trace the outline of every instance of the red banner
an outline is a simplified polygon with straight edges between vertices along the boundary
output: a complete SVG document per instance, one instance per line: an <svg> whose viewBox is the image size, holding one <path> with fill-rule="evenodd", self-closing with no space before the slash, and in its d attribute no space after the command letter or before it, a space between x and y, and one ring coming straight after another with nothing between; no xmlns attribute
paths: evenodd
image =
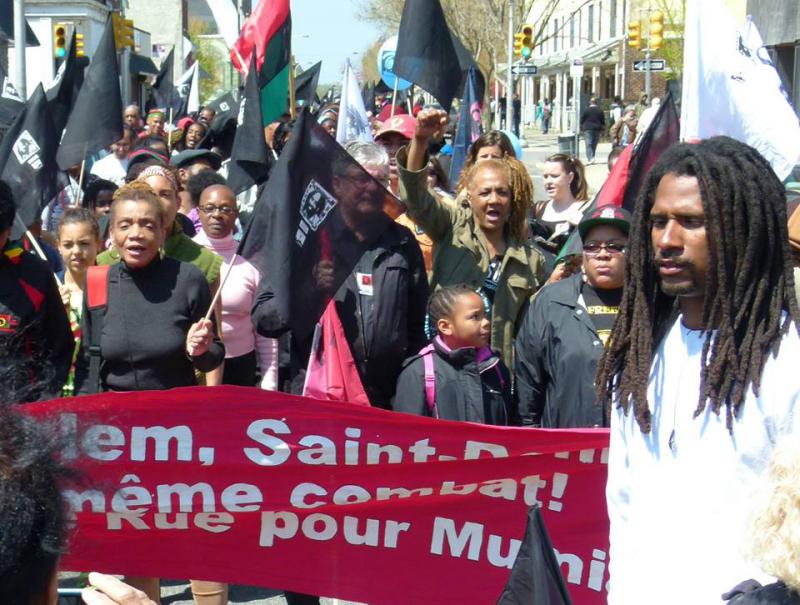
<svg viewBox="0 0 800 605"><path fill-rule="evenodd" d="M86 475L85 483L64 492L78 519L63 568L181 579L192 578L285 589L376 604L419 602L494 603L505 586L525 529L527 507L539 502L574 603L604 604L608 557L607 518L604 495L608 434L604 429L552 430L500 428L438 420L239 387L197 388L97 395L26 405L23 410L56 423L64 441L63 457Z"/></svg>

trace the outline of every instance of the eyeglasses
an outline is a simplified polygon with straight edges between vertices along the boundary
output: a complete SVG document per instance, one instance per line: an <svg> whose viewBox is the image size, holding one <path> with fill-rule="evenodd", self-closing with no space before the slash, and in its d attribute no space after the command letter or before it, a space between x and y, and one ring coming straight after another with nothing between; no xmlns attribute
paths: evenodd
<svg viewBox="0 0 800 605"><path fill-rule="evenodd" d="M204 214L212 215L217 212L225 216L228 216L234 214L236 210L235 208L227 206L219 206L207 205L199 208Z"/></svg>
<svg viewBox="0 0 800 605"><path fill-rule="evenodd" d="M601 250L605 250L610 254L614 255L619 254L624 254L626 251L626 245L621 243L613 242L597 242L591 241L583 244L583 252L589 256L596 256L600 254Z"/></svg>

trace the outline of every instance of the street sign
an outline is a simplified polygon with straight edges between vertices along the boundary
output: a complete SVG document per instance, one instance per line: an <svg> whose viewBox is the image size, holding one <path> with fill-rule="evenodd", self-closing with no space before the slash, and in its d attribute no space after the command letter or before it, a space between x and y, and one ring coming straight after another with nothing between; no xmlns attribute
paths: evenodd
<svg viewBox="0 0 800 605"><path fill-rule="evenodd" d="M532 64L517 64L512 66L512 74L520 76L531 76L537 74L537 67Z"/></svg>
<svg viewBox="0 0 800 605"><path fill-rule="evenodd" d="M583 59L579 58L571 59L570 68L570 76L573 78L578 78L583 77L584 73L584 64Z"/></svg>
<svg viewBox="0 0 800 605"><path fill-rule="evenodd" d="M665 60L661 59L649 59L650 71L664 71L666 67ZM647 60L633 61L633 71L646 71Z"/></svg>

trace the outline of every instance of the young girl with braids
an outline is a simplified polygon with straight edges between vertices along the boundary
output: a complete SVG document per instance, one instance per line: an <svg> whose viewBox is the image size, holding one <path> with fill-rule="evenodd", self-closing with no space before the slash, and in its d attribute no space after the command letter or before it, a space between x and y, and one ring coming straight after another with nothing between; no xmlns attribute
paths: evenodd
<svg viewBox="0 0 800 605"><path fill-rule="evenodd" d="M75 342L75 349L67 381L62 391L64 397L73 395L76 363L81 341L81 323L86 276L89 267L94 265L97 256L101 248L100 231L93 211L85 208L68 208L60 219L57 229L58 248L65 268L58 276L60 283L59 291L67 313Z"/></svg>
<svg viewBox="0 0 800 605"><path fill-rule="evenodd" d="M397 155L401 199L406 203L409 216L435 243L431 284L432 289L463 283L480 289L489 301L490 345L509 364L512 358L512 344L531 297L545 280L543 255L527 242L527 215L531 200L530 179L522 164L513 158L489 159L473 164L466 177L468 206L446 204L431 193L427 186L427 142L448 120L444 111L427 109L419 113L414 139L409 146L400 150Z"/></svg>
<svg viewBox="0 0 800 605"><path fill-rule="evenodd" d="M470 285L460 284L441 288L430 297L428 308L429 327L436 333L431 343L415 356L406 361L398 382L393 408L396 411L451 420L467 421L495 425L518 424L514 415L516 408L512 404L510 373L498 356L488 347L490 323L486 315L484 299Z"/></svg>

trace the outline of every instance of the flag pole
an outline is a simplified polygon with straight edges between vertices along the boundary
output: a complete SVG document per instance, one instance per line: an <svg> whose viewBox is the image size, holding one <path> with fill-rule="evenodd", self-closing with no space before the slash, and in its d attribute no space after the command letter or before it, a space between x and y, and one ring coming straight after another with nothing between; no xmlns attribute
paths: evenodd
<svg viewBox="0 0 800 605"><path fill-rule="evenodd" d="M172 129L167 129L167 142L168 154L171 154L171 139ZM167 126L172 126L173 116L173 111L174 111L172 107L170 107L169 114L169 122Z"/></svg>
<svg viewBox="0 0 800 605"><path fill-rule="evenodd" d="M391 110L390 119L394 117L398 92L399 79L395 74L395 80L393 94Z"/></svg>
<svg viewBox="0 0 800 605"><path fill-rule="evenodd" d="M226 282L232 271L233 266L238 258L238 254L234 254L216 292L215 293L208 310L203 320L209 320L212 313L221 295L221 293Z"/></svg>
<svg viewBox="0 0 800 605"><path fill-rule="evenodd" d="M25 234L36 252L44 262L48 262L48 260L35 237L25 225L17 213L15 213L15 221L25 230ZM54 271L53 273L57 284L60 288L63 284L56 273Z"/></svg>
<svg viewBox="0 0 800 605"><path fill-rule="evenodd" d="M82 199L82 190L84 181L86 160L86 156L88 143L85 143L84 148L79 179L79 188L76 197L75 203L75 207L80 207Z"/></svg>
<svg viewBox="0 0 800 605"><path fill-rule="evenodd" d="M289 71L289 90L290 112L291 117L293 120L296 119L296 109L295 86L295 75L294 77L295 63L294 57L292 54L290 58Z"/></svg>

